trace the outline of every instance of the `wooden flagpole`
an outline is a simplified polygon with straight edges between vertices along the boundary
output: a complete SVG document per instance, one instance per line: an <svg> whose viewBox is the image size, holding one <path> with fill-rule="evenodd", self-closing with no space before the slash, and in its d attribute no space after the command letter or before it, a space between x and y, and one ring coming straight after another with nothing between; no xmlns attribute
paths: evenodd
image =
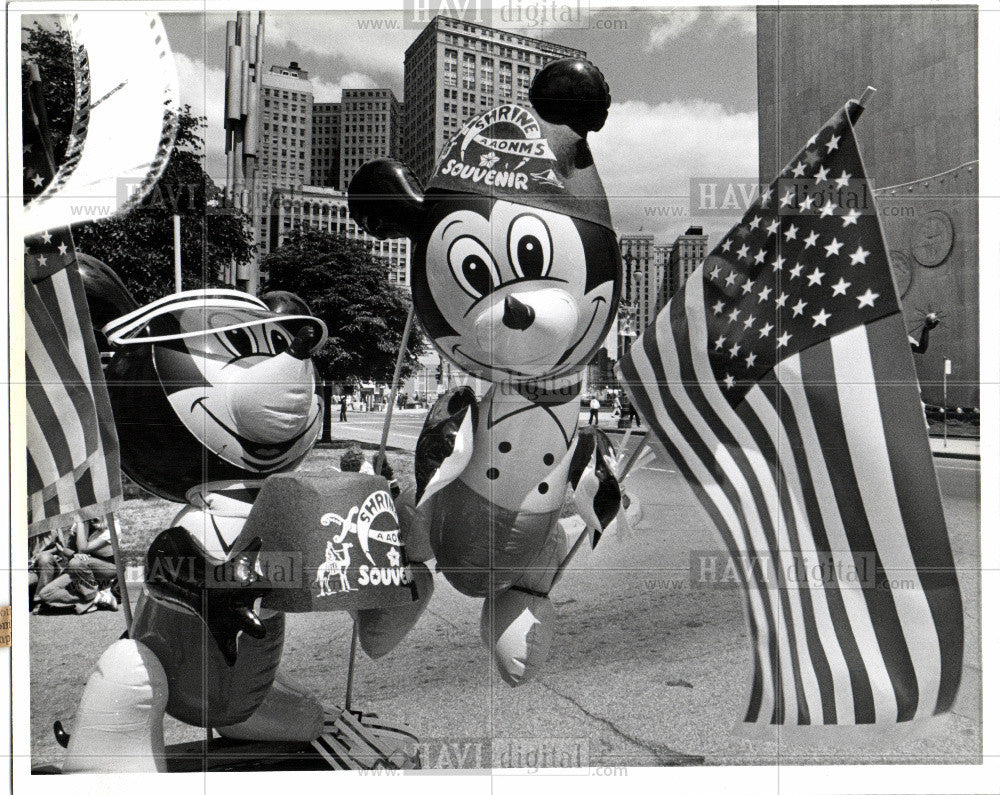
<svg viewBox="0 0 1000 795"><path fill-rule="evenodd" d="M409 338L411 334L415 315L414 307L411 303L406 320L397 357L391 386L390 397L386 411L379 448L373 460L373 468L376 474L380 474L385 455L390 427ZM345 710L350 710L351 704L357 645L358 641L358 627L355 619L352 631L352 636L349 656L347 681L345 695Z"/></svg>

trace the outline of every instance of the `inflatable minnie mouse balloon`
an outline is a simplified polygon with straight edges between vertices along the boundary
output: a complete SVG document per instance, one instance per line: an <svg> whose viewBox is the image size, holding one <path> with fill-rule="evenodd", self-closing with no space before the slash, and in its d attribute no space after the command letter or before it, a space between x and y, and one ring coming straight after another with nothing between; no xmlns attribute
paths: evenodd
<svg viewBox="0 0 1000 795"><path fill-rule="evenodd" d="M349 187L350 212L357 223L375 236L412 239L412 292L417 316L442 355L468 373L493 383L480 402L467 387L444 395L429 414L417 447L415 513L407 544L411 559L423 549L459 592L485 599L481 632L508 684L521 684L533 675L547 656L555 611L548 595L555 569L565 554L565 535L557 523L568 483L574 488L581 513L595 531L607 525L618 512L620 494L601 441L577 435L582 370L606 338L616 313L621 289L621 260L607 200L585 137L604 126L611 95L600 71L587 61L564 58L540 70L530 89L530 106L503 104L469 120L445 147L425 190L407 166L387 159L368 163L357 172Z"/></svg>
<svg viewBox="0 0 1000 795"><path fill-rule="evenodd" d="M265 476L294 469L313 446L320 430L321 402L311 355L327 338L326 326L292 295L260 299L232 290L199 290L172 295L140 308L112 295L115 307L130 310L102 330L116 351L106 373L124 470L140 487L184 505L170 527L155 539L147 552L145 589L136 607L130 639L117 642L103 654L85 690L69 742L64 772L164 770L162 723L163 711L190 724L214 726L230 737L310 740L323 731L323 705L278 670L284 638L284 614L254 608L266 591L257 567L260 538L245 543L240 535ZM212 588L205 584L219 577L240 587ZM108 280L91 280L94 290Z"/></svg>

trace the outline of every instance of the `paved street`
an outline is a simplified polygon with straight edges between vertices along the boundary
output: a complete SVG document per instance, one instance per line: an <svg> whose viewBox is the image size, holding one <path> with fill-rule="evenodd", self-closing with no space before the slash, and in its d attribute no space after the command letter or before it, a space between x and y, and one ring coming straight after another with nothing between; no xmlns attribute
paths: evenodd
<svg viewBox="0 0 1000 795"><path fill-rule="evenodd" d="M554 763L580 753L592 764L662 765L686 761L682 754L702 755L708 764L826 761L966 762L979 753L979 463L971 460L935 459L965 601L966 669L958 706L934 736L889 748L872 745L860 752L784 747L733 733L748 691L749 647L739 593L732 589L690 589L688 574L690 551L718 549L715 532L690 490L669 462L655 461L629 479L629 487L643 505L646 520L627 534L607 536L594 551L583 550L553 594L560 617L549 669L539 681L513 691L501 681L479 639L479 601L457 594L439 574L429 610L403 644L380 662L359 658L354 703L390 719L408 721L426 743L426 764L439 767L490 766L489 737L496 765L517 766L530 762L527 753L549 754ZM59 761L50 726L54 718L69 719L94 661L122 628L121 614L100 613L82 619L38 616L31 618L33 735L36 763ZM350 628L348 617L339 614L290 615L283 666L323 699L334 704L342 699ZM333 428L377 444L383 415L358 415ZM395 418L391 445L413 447L424 412L404 412ZM203 732L167 719L167 743L202 737Z"/></svg>

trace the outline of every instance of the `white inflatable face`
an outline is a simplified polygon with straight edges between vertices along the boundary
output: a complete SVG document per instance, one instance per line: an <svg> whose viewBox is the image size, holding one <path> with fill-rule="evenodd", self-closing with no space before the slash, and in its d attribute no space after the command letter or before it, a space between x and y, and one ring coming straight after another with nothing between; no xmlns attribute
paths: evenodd
<svg viewBox="0 0 1000 795"><path fill-rule="evenodd" d="M499 200L492 204L489 219L474 210L458 209L438 220L426 244L426 280L433 302L451 330L457 333L437 337L434 344L463 370L493 381L525 381L567 375L585 364L606 333L613 314L613 282L609 280L587 294L587 252L577 225L569 216Z"/></svg>
<svg viewBox="0 0 1000 795"><path fill-rule="evenodd" d="M227 462L255 474L275 473L295 463L312 447L319 433L322 405L313 364L310 359L299 360L286 352L292 341L292 334L277 322L200 335L153 347L153 363L170 405L185 427L207 450ZM232 314L234 318L212 317L216 327L240 322L239 311L220 309L215 314Z"/></svg>

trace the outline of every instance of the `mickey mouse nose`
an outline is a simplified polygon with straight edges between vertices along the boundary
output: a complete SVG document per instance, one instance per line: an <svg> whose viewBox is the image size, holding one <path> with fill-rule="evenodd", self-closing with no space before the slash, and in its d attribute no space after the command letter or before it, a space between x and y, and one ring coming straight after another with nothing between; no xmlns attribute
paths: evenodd
<svg viewBox="0 0 1000 795"><path fill-rule="evenodd" d="M527 305L520 301L512 295L508 295L505 299L502 320L503 324L509 328L516 330L526 330L531 326L535 318L535 311L531 306Z"/></svg>

